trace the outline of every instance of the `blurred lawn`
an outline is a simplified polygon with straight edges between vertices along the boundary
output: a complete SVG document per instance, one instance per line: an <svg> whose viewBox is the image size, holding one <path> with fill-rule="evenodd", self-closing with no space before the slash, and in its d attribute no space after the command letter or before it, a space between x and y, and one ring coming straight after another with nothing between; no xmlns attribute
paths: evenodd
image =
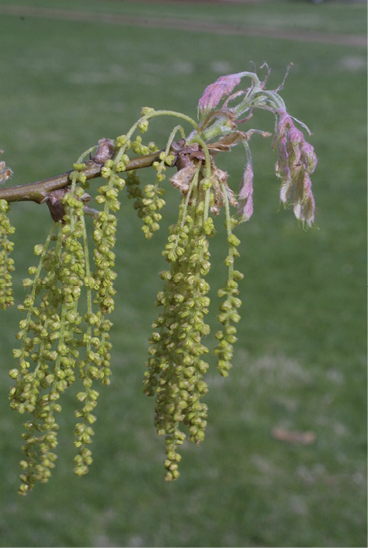
<svg viewBox="0 0 368 548"><path fill-rule="evenodd" d="M208 376L209 425L204 446L184 446L180 480L170 485L163 482L164 445L152 426L153 402L141 393L147 339L156 311L153 305L159 285L158 272L165 266L160 253L166 239L166 226L176 218L177 195L170 190L164 226L150 243L144 240L130 202L123 199L119 224L117 300L113 333L113 384L101 391L93 450L95 459L89 475L82 479L74 478L72 435L75 403L72 395L65 394L57 467L49 484L38 486L25 500L17 495L22 419L10 411L7 400L12 349L20 315L14 309L2 314L0 406L0 540L2 546L366 546L365 519L365 305L363 297L365 248L366 113L365 51L359 48L255 38L40 19L1 15L0 147L6 151L4 158L14 171L14 185L33 181L68 170L80 153L103 137L114 137L127 130L139 114L141 105L180 110L192 116L203 88L223 73L249 70L266 60L273 70L270 86L277 87L290 60L295 64L282 93L293 115L309 124L320 163L313 178L319 230L302 231L288 211L278 211L278 185L273 174L274 157L269 142L253 137L256 192L254 218L237 232L242 241L239 269L246 273L242 286L242 318L231 377L222 381L214 369ZM281 28L307 28L325 32L364 33L365 7L361 5L283 2L253 5L201 6L58 0L52 6L173 17L196 17ZM16 227L15 280L18 302L24 296L21 282L29 265L34 264L33 245L44 240L50 220L47 210L33 204L19 204L12 207L12 220ZM223 240L212 245L213 267L210 277L214 309L217 303L216 289L223 284L225 247ZM271 438L273 427L314 432L317 442L311 445L290 445ZM240 148L220 163L229 171L236 190L244 162ZM161 146L172 125L168 119L152 123L152 137ZM272 130L273 118L261 115L253 125ZM18 5L47 6L48 1L18 1Z"/></svg>

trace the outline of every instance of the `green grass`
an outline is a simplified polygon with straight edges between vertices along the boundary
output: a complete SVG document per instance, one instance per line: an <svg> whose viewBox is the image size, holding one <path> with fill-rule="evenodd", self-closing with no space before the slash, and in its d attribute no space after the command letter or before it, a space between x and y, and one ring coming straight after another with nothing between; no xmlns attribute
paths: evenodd
<svg viewBox="0 0 368 548"><path fill-rule="evenodd" d="M278 40L37 19L0 16L1 71L0 102L0 148L5 149L5 159L15 172L14 184L29 182L66 171L79 154L102 137L116 137L133 124L142 106L176 109L193 116L200 93L222 73L251 69L250 60L259 66L265 59L273 69L270 87L277 87L290 60L295 64L282 93L292 113L311 127L319 164L313 179L319 230L302 231L288 211L278 210L278 185L273 174L274 157L268 141L253 139L256 181L254 218L237 232L242 241L239 269L246 274L241 286L243 305L233 370L226 381L219 378L214 366L208 376L209 425L204 445L184 447L180 479L171 485L163 482L164 447L153 428L153 401L144 396L141 389L150 325L156 314L154 301L164 263L160 254L166 239L166 226L175 219L178 196L169 190L165 224L152 241L145 241L130 203L123 199L119 220L117 301L113 332L113 384L101 391L93 450L95 459L89 475L80 480L74 476L72 435L75 405L73 395L65 395L57 467L50 482L23 499L17 495L22 419L8 408L9 369L13 366L11 351L19 319L16 309L2 313L0 407L0 544L8 546L366 546L365 517L365 305L363 299L365 245L365 53L363 49ZM304 29L307 12L315 30L363 33L365 8L361 5L330 4L320 5L282 3L217 6L195 8L196 17L240 21L264 26L295 25ZM16 204L11 211L15 227L16 292L18 303L23 297L22 280L29 265L34 264L33 245L44 241L50 221L47 209L33 204ZM191 17L193 6L81 1L71 3L78 9L129 10L136 13ZM212 247L213 267L209 277L213 299L211 325L215 331L216 288L223 284L225 247L220 218L218 241ZM314 432L317 441L310 445L292 445L272 439L273 427ZM240 148L219 163L231 173L231 183L236 190L244 162ZM168 119L152 123L152 137L161 145L171 127ZM254 119L254 126L272 130L273 119L265 116ZM52 2L54 7L70 7L67 2ZM23 4L45 5L50 3L33 0Z"/></svg>
<svg viewBox="0 0 368 548"><path fill-rule="evenodd" d="M204 1L198 4L182 2L179 6L175 4L138 1L94 0L53 0L52 6L48 0L32 0L31 5L35 7L58 8L69 9L79 11L109 13L123 15L135 15L147 17L182 19L200 21L212 21L224 23L240 24L258 27L277 29L285 29L309 31L318 31L330 33L360 34L364 35L366 31L366 19L364 15L364 6L357 4L347 5L329 2L316 6L307 1L297 0L281 1L277 0L265 2L262 6L250 3L249 5L239 4L211 6L210 11ZM30 6L29 0L18 0L13 3L19 6ZM5 0L3 4L11 4Z"/></svg>

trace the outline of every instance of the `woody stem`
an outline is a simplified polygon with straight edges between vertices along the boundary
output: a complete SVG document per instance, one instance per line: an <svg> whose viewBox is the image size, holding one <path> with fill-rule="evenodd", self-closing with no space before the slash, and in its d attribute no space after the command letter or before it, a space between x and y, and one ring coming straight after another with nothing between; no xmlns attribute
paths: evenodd
<svg viewBox="0 0 368 548"><path fill-rule="evenodd" d="M72 170L65 173L40 181L23 185L17 185L12 187L0 188L0 198L9 202L26 201L32 201L41 204L46 200L50 192L71 185L70 174L74 171ZM126 167L126 171L134 170L149 167L156 161L160 161L159 155L162 151L157 152L143 156L131 159ZM87 179L91 179L101 176L101 170L103 165L95 163L93 160L86 162L86 166L80 173L85 175Z"/></svg>

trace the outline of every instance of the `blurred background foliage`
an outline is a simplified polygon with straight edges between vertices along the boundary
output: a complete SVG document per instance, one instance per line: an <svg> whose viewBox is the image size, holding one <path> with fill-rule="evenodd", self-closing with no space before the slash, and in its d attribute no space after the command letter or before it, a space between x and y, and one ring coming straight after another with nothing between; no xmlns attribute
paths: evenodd
<svg viewBox="0 0 368 548"><path fill-rule="evenodd" d="M265 2L228 4L67 0L54 0L51 8L65 10L62 18L40 11L30 14L25 8L50 8L47 0L0 1L0 146L6 153L3 157L14 171L13 185L30 182L67 171L80 153L104 137L114 137L125 132L136 119L142 106L179 110L195 117L197 102L205 86L223 74L254 69L266 61L273 70L269 86L277 88L290 61L295 64L282 92L291 113L311 126L319 164L313 179L319 228L303 232L289 211L278 211L278 185L273 172L275 158L268 141L254 137L255 211L253 219L236 232L242 240L238 268L246 274L241 286L243 307L231 377L222 380L213 366L208 375L209 426L203 446L184 446L180 480L169 485L163 481L164 447L153 428L153 402L141 393L149 327L157 314L153 303L160 284L158 273L165 265L161 254L167 235L167 226L176 219L179 196L170 187L162 230L150 241L145 240L131 203L122 197L117 243L117 307L114 313L112 386L101 390L93 449L95 459L89 475L80 480L73 475L74 394L65 394L57 466L48 485L40 485L25 499L17 495L22 419L9 409L7 398L14 340L20 317L15 309L2 313L0 347L2 358L0 392L0 541L2 546L366 546L365 525L365 302L363 296L365 253L366 58L364 48L334 41L336 35L365 35L366 6L353 3ZM11 218L15 227L16 301L23 299L22 279L34 260L33 246L44 241L51 220L46 207L23 203L12 206ZM226 247L221 218L217 222L218 236L212 243L213 266L209 278L213 296L211 326L216 330L216 290L223 285ZM259 36L170 28L170 20L243 25L261 29ZM230 173L230 183L236 191L245 161L240 147L218 163ZM313 432L314 443L291 443L273 438L274 428L287 432ZM166 118L151 123L151 137L161 147L174 123ZM325 33L333 42L289 39L289 30ZM272 131L273 118L262 113L252 120L252 126ZM132 17L129 24L109 24L103 14ZM155 17L167 23L163 29L138 24ZM266 30L284 29L284 38L271 38ZM85 14L98 12L100 20L93 21Z"/></svg>

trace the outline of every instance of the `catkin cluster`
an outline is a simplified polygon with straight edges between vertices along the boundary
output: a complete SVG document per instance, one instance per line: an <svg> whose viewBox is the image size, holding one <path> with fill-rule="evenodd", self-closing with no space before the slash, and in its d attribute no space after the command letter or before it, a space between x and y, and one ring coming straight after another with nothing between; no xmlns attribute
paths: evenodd
<svg viewBox="0 0 368 548"><path fill-rule="evenodd" d="M61 410L60 395L78 379L82 387L76 397L81 406L76 412L77 422L74 431L74 443L78 451L74 459L76 475L86 474L93 459L90 447L94 433L95 411L99 394L95 387L95 380L106 386L110 383L110 331L112 323L108 317L114 309L115 252L117 221L116 212L120 209L119 193L125 186L143 223L142 231L148 239L158 230L164 204L162 183L167 168L176 159L169 153L174 131L165 149L154 163L155 182L142 188L136 171L126 170L130 161L128 151L142 154L156 150L155 144L143 145L139 136L132 140L129 135L122 135L114 142L114 155L105 161L101 171L104 182L97 190L96 203L101 207L101 211L91 210L84 205L91 198L84 192L88 188L81 156L71 175L71 187L53 197L53 208L65 213L53 226L45 244L35 246L35 254L40 257L38 266L31 266L23 285L31 289L20 308L26 313L17 336L21 346L13 351L20 365L9 372L15 383L10 392L11 408L32 415L25 425L20 493L25 495L37 481L47 482L55 465L58 427L56 416ZM230 230L235 223L230 216L228 196L232 197L222 173L209 160L207 151L207 159L194 159L190 168L179 169L177 178L171 180L182 194L178 223L170 227L168 242L163 253L170 268L160 273L165 287L158 295L156 304L162 309L149 342L149 356L144 381L146 395L156 395L155 425L158 433L166 438L166 481L179 477L178 464L181 458L178 449L189 432L189 440L197 444L204 440L207 418L207 406L202 400L208 390L204 377L209 365L204 356L209 353L203 339L211 330L204 320L209 308L209 286L206 277L210 269L209 239L215 235L214 223L210 213L217 215L222 206L226 205L226 223L228 230L229 254L225 261L229 268L228 282L220 294L226 297L218 317L225 328L215 336L220 340L217 349L219 371L223 376L228 374L236 330L232 324L240 319L236 310L240 305L237 282L242 276L232 267L239 242ZM93 243L92 266L90 261L85 213L93 211ZM144 132L148 125L144 123L139 129ZM4 220L3 225L7 231L11 230ZM82 294L86 301L81 304ZM198 154L198 145L193 150Z"/></svg>
<svg viewBox="0 0 368 548"><path fill-rule="evenodd" d="M32 277L24 279L24 286L32 289L19 308L26 313L26 318L21 321L17 337L21 346L13 351L14 357L19 360L19 366L10 371L10 376L17 382L10 392L11 407L21 413L28 412L33 417L24 423L25 429L23 450L25 457L21 464L24 472L21 476L22 484L19 491L24 494L31 489L37 480L43 482L47 481L56 459L57 434L58 426L54 415L62 410L59 400L61 394L74 383L84 344L83 337L83 318L79 310L79 302L86 275L85 248L85 224L81 197L84 192L82 188L76 186L77 172L76 170L71 191L64 194L62 204L66 212L63 221L53 225L45 245L35 245L35 254L40 257L39 265L30 267L28 272Z"/></svg>
<svg viewBox="0 0 368 548"><path fill-rule="evenodd" d="M104 209L94 218L94 271L90 266L85 215L84 194L85 177L82 172L85 166L80 162L74 165L71 188L65 191L60 204L65 213L62 220L54 224L45 245L35 245L35 254L41 257L39 264L28 269L32 277L24 279L24 286L32 289L19 308L26 313L26 318L20 322L20 330L17 336L21 346L12 352L19 361L19 366L10 371L10 376L17 382L10 390L10 406L22 413L30 413L32 418L25 422L22 469L20 493L25 494L33 487L36 481L47 482L56 459L57 434L58 426L54 414L61 411L60 396L79 376L83 388L77 395L77 400L84 405L75 412L78 420L74 433L78 453L75 458L75 474L84 475L92 461L91 452L88 446L94 433L92 425L96 419L93 411L97 403L98 393L93 386L95 380L108 385L110 373L110 348L109 333L112 323L106 317L114 308L114 291L113 284L116 274L113 270L115 257L112 250L115 244L116 218L114 214L119 208L117 197L118 191L124 186L124 182L117 174L116 166L106 162L103 172L107 184L99 188L97 202L104 205ZM86 304L80 305L82 293L86 298Z"/></svg>
<svg viewBox="0 0 368 548"><path fill-rule="evenodd" d="M160 273L164 283L163 291L158 293L156 305L163 309L153 326L154 330L150 339L149 357L144 382L146 394L150 396L156 394L155 424L158 434L166 436L166 480L170 481L179 477L178 464L181 458L177 451L177 446L182 444L186 436L182 429L182 424L188 427L190 440L198 444L204 439L207 420L207 405L201 401L207 390L207 383L203 380L209 364L202 357L209 352L202 338L209 334L210 329L204 319L210 303L208 295L209 285L205 278L210 269L210 258L208 238L214 235L213 221L206 210L206 193L201 186L198 175L193 178L188 197L182 199L178 223L170 228L170 234L163 254L170 265L169 269Z"/></svg>

